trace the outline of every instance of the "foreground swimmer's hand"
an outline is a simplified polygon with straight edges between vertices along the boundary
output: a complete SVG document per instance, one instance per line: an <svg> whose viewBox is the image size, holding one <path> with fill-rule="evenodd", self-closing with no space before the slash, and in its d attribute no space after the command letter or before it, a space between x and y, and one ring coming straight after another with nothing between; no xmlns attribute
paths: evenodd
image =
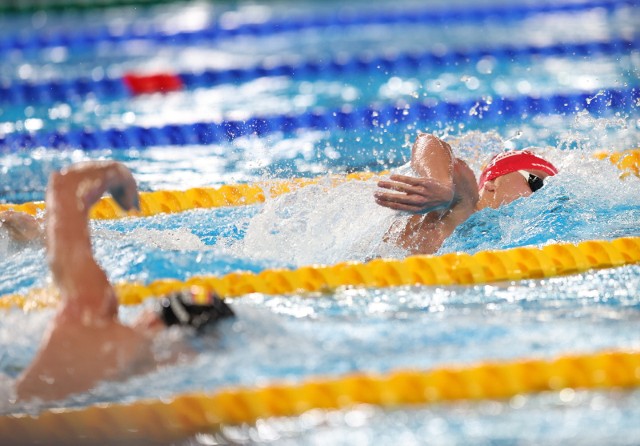
<svg viewBox="0 0 640 446"><path fill-rule="evenodd" d="M54 174L52 183L62 183L64 188L68 190L74 189L87 210L100 199L104 192L108 191L121 208L127 211L133 209L139 210L139 202L136 183L130 171L123 164L112 161L93 161L75 164L63 170L58 174Z"/></svg>
<svg viewBox="0 0 640 446"><path fill-rule="evenodd" d="M0 228L6 229L9 236L14 240L20 242L28 242L34 240L41 239L43 235L43 231L38 220L34 217L28 214L11 210L0 212Z"/></svg>
<svg viewBox="0 0 640 446"><path fill-rule="evenodd" d="M378 182L378 187L399 193L386 192L378 191L374 195L377 204L391 209L415 213L425 213L440 209L447 209L451 206L454 199L454 191L452 186L430 178L419 178L401 175L391 175L389 180L382 180Z"/></svg>

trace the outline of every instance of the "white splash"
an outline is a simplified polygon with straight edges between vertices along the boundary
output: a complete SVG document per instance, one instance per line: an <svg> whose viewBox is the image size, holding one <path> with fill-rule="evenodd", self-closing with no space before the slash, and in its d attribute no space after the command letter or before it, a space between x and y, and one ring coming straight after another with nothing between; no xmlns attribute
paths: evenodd
<svg viewBox="0 0 640 446"><path fill-rule="evenodd" d="M120 239L126 241L132 241L154 248L165 250L179 250L183 251L190 250L202 250L207 249L206 245L198 236L194 234L186 227L182 227L174 229L157 229L137 228L125 233L106 229L96 230L93 234L108 239Z"/></svg>
<svg viewBox="0 0 640 446"><path fill-rule="evenodd" d="M318 263L329 264L349 260L357 260L362 261L375 256L394 257L402 257L406 253L383 242L384 237L397 213L379 206L374 201L373 194L376 189L376 180L369 181L350 181L335 187L325 184L309 186L266 202L261 213L252 219L243 240L231 246L230 250L236 255L254 258L275 259L297 266Z"/></svg>

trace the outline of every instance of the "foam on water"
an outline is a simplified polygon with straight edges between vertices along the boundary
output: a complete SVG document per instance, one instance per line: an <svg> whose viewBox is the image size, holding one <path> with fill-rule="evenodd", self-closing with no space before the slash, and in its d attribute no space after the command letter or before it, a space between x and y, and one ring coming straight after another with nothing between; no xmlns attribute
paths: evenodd
<svg viewBox="0 0 640 446"><path fill-rule="evenodd" d="M467 445L522 444L522 439L527 438L526 444L562 445L567 444L597 444L634 445L640 433L636 420L640 414L640 391L574 391L566 388L566 391L527 396L518 396L508 401L465 402L453 404L439 404L426 407L404 407L400 409L384 409L373 406L363 405L340 411L311 411L297 418L279 418L263 420L251 426L227 426L218 434L211 435L201 434L181 444L191 446L226 443L239 444L270 444L300 446L330 444L338 446L361 445L400 444L412 446L425 444L446 445Z"/></svg>
<svg viewBox="0 0 640 446"><path fill-rule="evenodd" d="M252 219L243 238L229 249L239 256L270 259L275 259L297 266L315 263L335 263L346 260L361 260L382 254L394 254L398 257L405 252L385 245L383 238L395 216L395 212L382 208L374 202L373 192L376 188L376 181L351 181L333 188L322 185L309 186L266 202L261 212Z"/></svg>

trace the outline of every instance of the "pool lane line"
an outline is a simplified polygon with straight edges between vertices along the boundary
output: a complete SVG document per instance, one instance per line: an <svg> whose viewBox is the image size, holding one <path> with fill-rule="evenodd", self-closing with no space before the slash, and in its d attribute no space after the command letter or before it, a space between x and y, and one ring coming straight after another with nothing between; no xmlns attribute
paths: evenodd
<svg viewBox="0 0 640 446"><path fill-rule="evenodd" d="M163 297L170 293L196 287L199 291L216 294L223 298L235 298L254 293L267 295L316 296L345 287L370 288L380 288L404 286L445 286L486 284L548 278L586 272L593 270L640 264L640 237L622 237L611 240L593 240L576 243L556 243L540 247L530 246L498 250L481 251L472 255L462 252L439 255L416 255L400 259L376 259L366 262L343 262L332 265L313 265L292 269L267 269L258 273L242 271L230 273L223 276L195 276L183 281L176 279L159 279L147 284L136 282L121 282L113 285L121 305L138 305L148 299ZM59 299L57 291L52 288L31 289L26 295L13 294L0 297L0 309L20 308L27 311L56 306Z"/></svg>
<svg viewBox="0 0 640 446"><path fill-rule="evenodd" d="M631 38L614 38L604 41L556 44L543 46L507 45L469 49L459 49L451 48L444 51L405 52L394 54L373 55L366 53L349 56L336 56L323 59L307 59L296 62L274 61L246 68L171 73L167 72L149 73L128 72L123 77L105 77L97 80L87 77L49 80L42 82L10 82L0 86L0 103L7 103L13 106L23 104L27 105L66 102L75 103L91 96L103 101L123 99L146 94L188 91L229 83L237 84L268 76L284 76L293 78L338 76L378 72L382 73L401 72L431 67L458 66L462 64L474 63L488 57L512 61L525 58L567 57L574 58L631 53L640 49L640 35L635 35Z"/></svg>
<svg viewBox="0 0 640 446"><path fill-rule="evenodd" d="M166 213L176 213L194 209L202 209L233 206L242 206L263 203L267 197L272 198L311 185L320 185L324 187L335 187L344 182L354 180L368 180L376 176L384 174L388 171L376 172L357 172L344 175L329 175L306 178L301 177L284 180L270 180L251 183L228 184L216 188L206 187L200 187L183 190L161 190L150 192L140 192L140 212L124 213L111 197L102 197L92 208L89 215L91 219L115 219L127 217L146 217ZM0 204L0 211L13 210L30 214L35 216L45 211L45 203L40 201L17 204Z"/></svg>
<svg viewBox="0 0 640 446"><path fill-rule="evenodd" d="M199 30L172 32L166 29L151 29L147 26L141 26L135 21L123 29L119 27L115 31L107 25L98 28L74 30L21 33L0 38L0 54L35 51L55 47L62 48L85 49L101 44L120 44L130 41L144 41L166 44L191 46L200 43L214 43L242 36L259 37L310 30L335 29L373 25L416 25L420 24L447 25L462 23L497 24L524 20L533 16L545 14L573 14L595 10L612 13L624 8L637 6L637 0L588 0L583 2L561 3L555 2L485 6L466 5L447 8L436 8L430 6L408 9L395 8L371 9L338 8L332 12L308 14L285 18L275 18L257 23L243 23L232 25L217 21Z"/></svg>
<svg viewBox="0 0 640 446"><path fill-rule="evenodd" d="M334 187L346 181L357 180L369 180L377 176L386 175L388 171L379 172L356 172L344 175L333 175L310 178L293 178L285 180L272 180L249 183L223 185L217 188L200 187L183 190L161 190L150 192L140 192L140 213L124 213L111 197L102 197L90 211L90 219L116 219L130 216L145 217L166 213L177 213L195 209L204 209L220 207L252 205L263 203L267 197L273 198L309 185L320 185L324 187ZM621 178L633 175L640 177L640 148L611 152L599 152L594 154L595 159L608 160L622 171ZM0 204L0 211L11 210L28 213L35 216L45 211L45 205L41 200L19 204Z"/></svg>
<svg viewBox="0 0 640 446"><path fill-rule="evenodd" d="M408 102L401 102L360 106L345 105L331 109L317 109L297 114L286 114L250 117L245 120L224 120L217 122L202 122L187 124L170 124L158 127L129 126L124 128L98 129L82 129L7 133L0 137L0 154L40 148L60 150L83 150L87 151L104 149L121 150L165 146L209 145L229 142L241 137L252 136L260 137L276 133L293 134L302 130L316 130L323 131L383 128L402 123L423 124L442 124L448 122L471 123L478 119L488 123L513 119L522 120L533 116L554 114L571 115L583 110L598 116L609 116L617 112L636 111L640 102L640 88L634 85L626 88L616 89L599 89L587 92L545 95L523 95L511 97L482 96L461 101L447 101L430 98Z"/></svg>
<svg viewBox="0 0 640 446"><path fill-rule="evenodd" d="M306 377L299 381L281 379L260 386L246 387L227 387L209 392L195 392L159 399L143 399L139 401L95 404L82 408L60 408L44 410L39 415L13 414L0 416L0 433L13 444L95 444L108 439L109 444L121 441L157 442L161 444L182 440L200 433L215 433L225 426L253 424L259 420L274 417L295 417L312 410L329 411L356 408L360 405L372 405L387 409L411 410L431 404L450 402L508 401L512 397L549 392L560 392L586 390L631 390L640 386L640 352L633 350L610 350L591 353L561 355L550 359L536 358L484 361L469 365L440 366L429 369L397 369L385 374L356 371L336 377Z"/></svg>
<svg viewBox="0 0 640 446"><path fill-rule="evenodd" d="M18 14L44 12L85 11L101 10L111 8L143 6L155 6L165 4L188 4L190 0L8 0L4 0L0 5L0 14Z"/></svg>

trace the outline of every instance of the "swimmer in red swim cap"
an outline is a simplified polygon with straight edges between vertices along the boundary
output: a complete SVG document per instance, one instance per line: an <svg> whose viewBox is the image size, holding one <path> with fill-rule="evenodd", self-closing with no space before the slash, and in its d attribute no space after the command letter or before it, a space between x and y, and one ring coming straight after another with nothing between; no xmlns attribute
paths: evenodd
<svg viewBox="0 0 640 446"><path fill-rule="evenodd" d="M503 204L507 204L520 197L528 196L542 187L545 179L558 173L556 167L548 161L541 158L526 150L504 152L494 156L482 172L478 182L479 196L478 209L487 207L496 208Z"/></svg>
<svg viewBox="0 0 640 446"><path fill-rule="evenodd" d="M388 180L382 180L377 184L383 191L377 191L374 195L377 204L388 208L413 214L402 227L392 226L387 234L387 241L391 241L414 254L430 254L436 252L448 236L473 213L487 207L495 208L531 194L542 187L545 179L559 171L549 162L528 151L509 151L496 155L485 168L477 182L474 174L464 161L454 157L451 148L447 143L432 135L419 134L412 148L411 166L416 176L392 174Z"/></svg>

